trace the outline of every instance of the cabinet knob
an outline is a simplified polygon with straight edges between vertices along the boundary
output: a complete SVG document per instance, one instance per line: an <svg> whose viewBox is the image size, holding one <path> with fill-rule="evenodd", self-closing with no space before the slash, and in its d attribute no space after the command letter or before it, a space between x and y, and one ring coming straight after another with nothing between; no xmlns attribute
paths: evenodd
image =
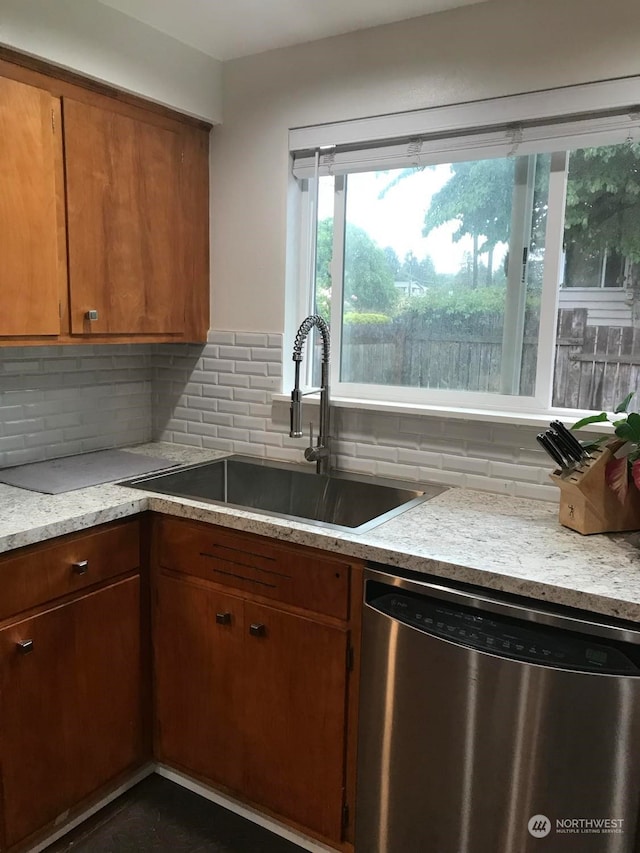
<svg viewBox="0 0 640 853"><path fill-rule="evenodd" d="M94 309L90 309L85 312L85 319L89 320L90 321L94 321L98 320L98 311Z"/></svg>
<svg viewBox="0 0 640 853"><path fill-rule="evenodd" d="M232 614L229 612L217 612L216 615L216 623L223 625L230 625L232 620Z"/></svg>
<svg viewBox="0 0 640 853"><path fill-rule="evenodd" d="M28 654L32 652L34 647L33 639L27 639L29 640L24 640L17 643L16 647L19 654L24 655Z"/></svg>
<svg viewBox="0 0 640 853"><path fill-rule="evenodd" d="M250 635L258 637L266 636L266 626L261 623L251 623L249 630Z"/></svg>
<svg viewBox="0 0 640 853"><path fill-rule="evenodd" d="M72 569L73 573L77 575L83 575L87 573L88 569L88 560L83 560L72 563Z"/></svg>

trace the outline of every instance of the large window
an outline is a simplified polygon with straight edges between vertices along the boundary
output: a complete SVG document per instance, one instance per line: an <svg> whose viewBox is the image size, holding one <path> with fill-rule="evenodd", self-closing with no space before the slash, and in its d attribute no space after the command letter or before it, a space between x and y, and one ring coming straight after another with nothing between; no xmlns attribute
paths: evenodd
<svg viewBox="0 0 640 853"><path fill-rule="evenodd" d="M637 306L640 290L640 141L637 117L625 111L542 125L496 128L457 135L394 140L391 145L337 146L329 150L295 152L294 169L306 202L312 307L330 323L332 333L334 393L343 396L497 410L610 409L638 384L640 368L640 325Z"/></svg>

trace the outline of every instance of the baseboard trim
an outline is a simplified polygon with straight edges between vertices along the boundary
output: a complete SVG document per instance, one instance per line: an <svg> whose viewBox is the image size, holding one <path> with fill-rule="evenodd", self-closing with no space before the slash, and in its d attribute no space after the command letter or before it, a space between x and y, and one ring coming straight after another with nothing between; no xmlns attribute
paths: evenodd
<svg viewBox="0 0 640 853"><path fill-rule="evenodd" d="M248 820L297 845L310 853L337 853L336 849L304 835L251 807L200 782L196 781L182 773L164 765L156 765L155 772L159 775L178 784L218 805L231 811Z"/></svg>
<svg viewBox="0 0 640 853"><path fill-rule="evenodd" d="M124 782L69 821L63 823L44 839L38 842L33 846L28 848L24 853L39 853L92 816L97 812L144 779L153 774L156 768L154 764L150 763L135 772Z"/></svg>

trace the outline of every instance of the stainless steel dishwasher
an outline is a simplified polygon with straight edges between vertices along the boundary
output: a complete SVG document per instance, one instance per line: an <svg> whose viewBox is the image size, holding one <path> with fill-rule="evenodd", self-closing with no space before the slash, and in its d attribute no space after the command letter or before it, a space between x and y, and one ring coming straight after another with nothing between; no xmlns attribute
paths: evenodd
<svg viewBox="0 0 640 853"><path fill-rule="evenodd" d="M503 596L396 577L378 566L366 570L359 731L356 853L630 853L638 851L638 812L640 797L640 632L601 618Z"/></svg>

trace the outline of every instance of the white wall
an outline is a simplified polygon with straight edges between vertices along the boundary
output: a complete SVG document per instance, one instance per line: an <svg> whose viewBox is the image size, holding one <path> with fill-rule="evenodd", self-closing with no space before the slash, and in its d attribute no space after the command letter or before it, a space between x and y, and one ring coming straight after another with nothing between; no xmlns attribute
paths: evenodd
<svg viewBox="0 0 640 853"><path fill-rule="evenodd" d="M80 0L0 0L0 43L36 56L197 117L217 123L222 120L221 101L221 63L205 54L102 4Z"/></svg>
<svg viewBox="0 0 640 853"><path fill-rule="evenodd" d="M287 168L287 133L291 127L468 101L636 74L640 74L640 4L635 0L494 0L481 4L228 62L223 65L223 125L213 137L212 188L212 324L215 329L280 332L284 331Z"/></svg>

